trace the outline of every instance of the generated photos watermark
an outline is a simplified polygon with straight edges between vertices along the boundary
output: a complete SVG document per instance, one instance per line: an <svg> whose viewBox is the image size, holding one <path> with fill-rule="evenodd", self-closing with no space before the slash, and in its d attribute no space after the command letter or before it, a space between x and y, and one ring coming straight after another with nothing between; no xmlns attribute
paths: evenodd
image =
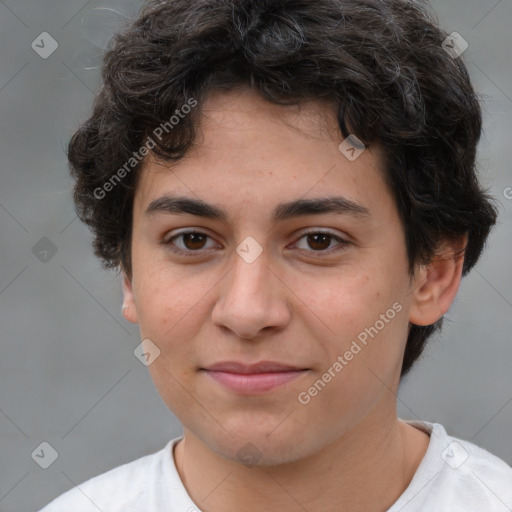
<svg viewBox="0 0 512 512"><path fill-rule="evenodd" d="M366 147L364 143L354 134L351 134L346 138L339 144L338 149L349 161L354 161L365 151Z"/></svg>
<svg viewBox="0 0 512 512"><path fill-rule="evenodd" d="M442 44L442 48L454 59L459 57L468 49L469 45L467 41L457 32L453 32L443 40Z"/></svg>
<svg viewBox="0 0 512 512"><path fill-rule="evenodd" d="M299 392L297 399L302 405L306 405L325 388L327 384L341 372L357 354L361 352L363 348L367 346L369 338L373 338L378 335L403 308L402 304L395 302L385 313L380 315L379 319L371 326L366 328L357 335L357 340L353 340L349 349L345 351L343 355L339 355L334 363L322 374L321 378L317 380L305 391Z"/></svg>
<svg viewBox="0 0 512 512"><path fill-rule="evenodd" d="M155 138L161 141L165 133L168 134L187 116L198 103L196 99L190 98L180 109L176 109L175 113L169 120L161 124L152 131L154 137L148 136L145 143L139 149L133 153L131 158L110 177L101 187L97 187L93 193L95 198L99 200L103 199L110 192L149 154L151 150L155 148L157 144Z"/></svg>

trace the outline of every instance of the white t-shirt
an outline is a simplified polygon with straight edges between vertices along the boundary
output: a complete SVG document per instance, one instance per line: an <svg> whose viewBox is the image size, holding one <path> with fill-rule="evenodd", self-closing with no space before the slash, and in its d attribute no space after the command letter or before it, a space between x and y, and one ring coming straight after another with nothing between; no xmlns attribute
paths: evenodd
<svg viewBox="0 0 512 512"><path fill-rule="evenodd" d="M448 436L443 425L410 420L408 423L427 432L431 436L428 449L410 484L388 512L512 512L512 468L503 461L485 450L469 442ZM181 438L172 440L160 451L120 466L93 478L63 494L39 512L138 512L201 512L200 506L193 502L182 483L174 462L173 447Z"/></svg>

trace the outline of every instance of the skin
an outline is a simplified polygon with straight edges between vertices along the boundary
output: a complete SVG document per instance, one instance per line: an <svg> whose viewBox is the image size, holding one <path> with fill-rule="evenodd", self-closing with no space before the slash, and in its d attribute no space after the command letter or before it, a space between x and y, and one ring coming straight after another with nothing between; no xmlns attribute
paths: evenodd
<svg viewBox="0 0 512 512"><path fill-rule="evenodd" d="M396 395L409 324L430 325L449 309L461 281L462 258L450 256L465 240L441 246L443 257L416 268L413 277L409 275L404 233L392 196L382 177L382 152L377 144L368 148L353 162L344 157L337 147L342 140L333 106L319 101L286 107L271 104L249 89L240 88L227 92L211 92L204 107L195 144L186 157L173 165L148 158L137 186L133 208L132 275L123 275L124 318L139 325L142 339L150 338L162 353L148 368L163 400L183 425L184 437L175 448L174 457L182 482L199 508L206 511L340 511L381 511L390 507L407 488L428 447L428 435L396 418ZM271 360L307 369L299 378L268 393L244 397L224 388L199 369L215 363L235 360L247 363ZM281 202L341 195L367 208L369 215L342 213L311 214L272 223L271 212ZM297 401L299 393L308 390L366 328L372 326L396 302L403 307L306 406ZM225 209L227 222L186 214L144 213L151 202L167 193L199 199ZM250 235L264 250L250 265L235 250ZM248 468L237 453L249 442L256 447L260 458ZM209 235L198 241L173 236L188 230ZM330 232L334 237L319 242L304 233ZM189 257L172 252L172 246L193 254Z"/></svg>

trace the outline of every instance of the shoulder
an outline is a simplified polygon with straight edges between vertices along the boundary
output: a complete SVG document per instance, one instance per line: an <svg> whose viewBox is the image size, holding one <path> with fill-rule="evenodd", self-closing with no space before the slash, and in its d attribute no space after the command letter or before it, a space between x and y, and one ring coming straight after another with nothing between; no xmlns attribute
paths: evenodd
<svg viewBox="0 0 512 512"><path fill-rule="evenodd" d="M468 498L487 504L490 510L508 511L512 509L512 468L502 460L484 449L470 442L447 435L442 457L445 464L444 472L454 483L455 490L467 492Z"/></svg>
<svg viewBox="0 0 512 512"><path fill-rule="evenodd" d="M463 511L510 512L512 508L512 468L501 459L471 442L448 435L443 425L423 422L408 422L430 433L431 440L426 454L411 483L396 505L405 500L414 498L419 507L412 510L432 509L454 512Z"/></svg>
<svg viewBox="0 0 512 512"><path fill-rule="evenodd" d="M154 498L153 491L155 481L160 481L165 475L169 458L171 458L172 448L177 439L173 439L162 450L114 468L104 473L94 477L74 487L55 499L39 512L97 512L103 510L110 512L130 512L136 510L146 509L145 505Z"/></svg>

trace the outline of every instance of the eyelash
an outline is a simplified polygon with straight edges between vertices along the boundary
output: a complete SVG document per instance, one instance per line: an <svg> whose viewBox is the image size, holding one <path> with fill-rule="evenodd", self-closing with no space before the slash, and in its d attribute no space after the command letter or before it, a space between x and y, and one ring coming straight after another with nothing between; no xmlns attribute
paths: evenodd
<svg viewBox="0 0 512 512"><path fill-rule="evenodd" d="M179 233L171 237L172 238L162 240L162 244L170 248L170 250L178 254L188 257L194 257L200 254L206 249L200 249L196 251L192 250L186 250L179 248L177 248L173 241L185 235L195 234L205 236L211 239L210 235L201 231L191 230ZM315 250L310 250L300 249L300 251L305 251L309 253L317 254L321 257L324 255L329 255L334 252L340 252L346 248L343 246L349 245L349 242L329 232L314 230L302 234L298 241L308 236L317 234L326 235L339 242L342 247L335 250L330 249L314 251Z"/></svg>

